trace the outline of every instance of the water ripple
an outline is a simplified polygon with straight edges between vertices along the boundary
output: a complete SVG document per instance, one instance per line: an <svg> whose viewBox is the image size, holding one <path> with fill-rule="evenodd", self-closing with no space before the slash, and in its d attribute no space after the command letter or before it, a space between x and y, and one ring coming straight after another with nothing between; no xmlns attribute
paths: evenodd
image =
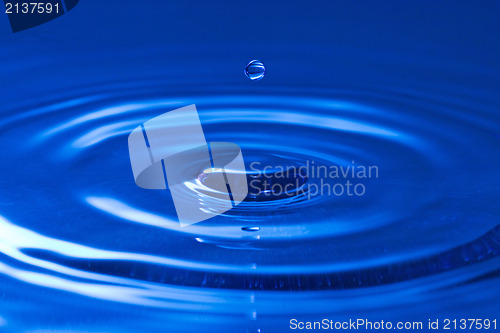
<svg viewBox="0 0 500 333"><path fill-rule="evenodd" d="M368 301L378 294L417 294L423 290L438 290L493 274L500 268L498 259L500 240L498 225L499 209L493 199L498 197L499 182L494 166L481 162L499 152L498 125L469 112L476 104L468 105L457 96L444 97L413 91L386 90L348 91L298 91L281 87L267 94L247 94L240 92L208 96L173 94L166 96L152 92L150 97L127 96L127 91L114 91L53 101L44 106L26 109L1 121L3 142L14 142L23 133L18 149L8 151L11 158L22 160L22 167L10 164L0 165L0 172L10 176L3 184L21 184L20 191L13 193L2 187L0 213L7 218L0 218L1 249L4 256L0 268L2 273L25 283L118 302L192 311L290 313L276 305L290 299L305 299L334 311L339 304L332 297L339 299L344 309L375 306ZM275 200L247 200L232 210L202 223L183 228L179 227L169 191L145 191L136 187L130 169L126 138L132 130L146 120L170 110L192 103L197 104L208 141L228 141L241 146L247 167L254 161L262 165L299 167L313 160L317 165L342 167L376 165L380 174L377 178L364 180L367 194L358 197L300 194L280 197ZM185 184L185 195L205 195L206 185L201 182ZM320 180L310 176L300 186L320 185ZM308 313L298 302L290 305L299 313ZM257 290L264 302L251 302ZM303 293L283 293L292 289Z"/></svg>

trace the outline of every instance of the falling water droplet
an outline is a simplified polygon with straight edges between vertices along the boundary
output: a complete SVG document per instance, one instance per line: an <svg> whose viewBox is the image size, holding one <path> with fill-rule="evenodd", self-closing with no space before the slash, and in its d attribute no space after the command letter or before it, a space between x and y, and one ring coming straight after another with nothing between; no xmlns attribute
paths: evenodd
<svg viewBox="0 0 500 333"><path fill-rule="evenodd" d="M260 229L260 227L256 226L253 227L247 226L248 227L244 227L240 228L244 231L247 231L252 232L259 231Z"/></svg>
<svg viewBox="0 0 500 333"><path fill-rule="evenodd" d="M245 75L252 80L258 80L262 79L265 75L266 71L264 64L258 60L253 60L249 62L245 68Z"/></svg>

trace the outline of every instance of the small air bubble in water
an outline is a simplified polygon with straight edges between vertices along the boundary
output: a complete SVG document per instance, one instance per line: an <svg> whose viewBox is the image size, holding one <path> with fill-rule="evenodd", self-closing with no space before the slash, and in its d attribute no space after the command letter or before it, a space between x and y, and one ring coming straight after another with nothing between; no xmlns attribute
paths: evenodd
<svg viewBox="0 0 500 333"><path fill-rule="evenodd" d="M260 229L260 227L256 226L248 226L240 228L244 231L253 232L259 231Z"/></svg>
<svg viewBox="0 0 500 333"><path fill-rule="evenodd" d="M252 80L258 80L262 79L265 75L266 71L264 64L258 60L253 60L249 62L245 68L245 75Z"/></svg>

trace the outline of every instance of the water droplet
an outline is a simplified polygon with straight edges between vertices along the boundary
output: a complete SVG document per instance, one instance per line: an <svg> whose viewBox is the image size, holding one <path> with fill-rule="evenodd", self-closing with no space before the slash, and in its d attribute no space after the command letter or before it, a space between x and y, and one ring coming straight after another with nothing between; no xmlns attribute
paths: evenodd
<svg viewBox="0 0 500 333"><path fill-rule="evenodd" d="M260 229L260 227L256 226L253 227L247 226L248 227L244 227L240 228L244 231L247 231L252 232L259 231Z"/></svg>
<svg viewBox="0 0 500 333"><path fill-rule="evenodd" d="M252 80L258 80L262 79L265 75L266 71L264 64L258 60L253 60L249 62L245 68L245 75Z"/></svg>

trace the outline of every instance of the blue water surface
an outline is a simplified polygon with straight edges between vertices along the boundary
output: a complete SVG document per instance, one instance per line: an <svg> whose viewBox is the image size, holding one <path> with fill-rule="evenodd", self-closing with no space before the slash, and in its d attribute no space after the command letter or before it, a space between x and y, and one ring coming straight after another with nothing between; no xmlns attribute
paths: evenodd
<svg viewBox="0 0 500 333"><path fill-rule="evenodd" d="M0 302L0 331L13 332L289 332L291 318L306 321L364 319L374 321L420 321L471 318L500 319L500 178L498 174L500 159L500 3L496 1L289 1L285 3L267 1L175 2L169 1L83 0L71 12L51 22L13 35L6 16L0 15ZM197 106L207 141L234 142L241 147L247 168L253 162L275 166L299 167L310 161L326 166L377 165L378 177L365 180L366 192L363 196L307 195L296 193L270 198L254 193L234 209L204 222L180 228L169 191L141 190L133 180L126 139L132 130L150 118L192 103ZM250 59L260 59L269 71L264 79L254 83L241 73ZM320 180L297 174L301 187Z"/></svg>

